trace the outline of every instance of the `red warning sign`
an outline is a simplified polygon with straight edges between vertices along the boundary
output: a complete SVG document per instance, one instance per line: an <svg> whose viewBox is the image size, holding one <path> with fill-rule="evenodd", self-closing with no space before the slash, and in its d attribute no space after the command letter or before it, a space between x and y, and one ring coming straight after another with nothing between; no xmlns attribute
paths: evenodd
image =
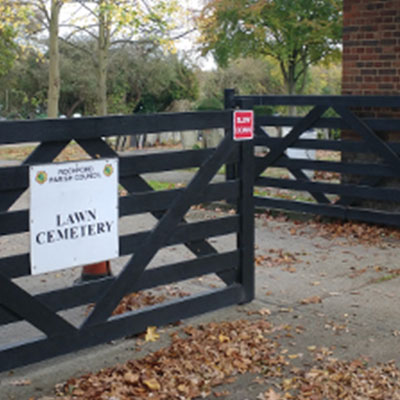
<svg viewBox="0 0 400 400"><path fill-rule="evenodd" d="M233 112L233 128L234 140L238 141L243 140L252 140L254 136L254 112L251 110L238 110Z"/></svg>

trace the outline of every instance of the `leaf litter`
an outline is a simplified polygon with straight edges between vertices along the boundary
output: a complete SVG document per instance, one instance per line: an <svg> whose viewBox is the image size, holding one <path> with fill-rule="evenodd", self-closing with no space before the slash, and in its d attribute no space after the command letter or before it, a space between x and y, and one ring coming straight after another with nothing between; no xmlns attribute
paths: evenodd
<svg viewBox="0 0 400 400"><path fill-rule="evenodd" d="M345 239L347 245L359 245L385 247L389 242L392 246L399 242L400 238L400 230L395 227L377 225L361 222L337 220L329 221L316 217L305 220L295 220L286 214L275 214L268 211L258 215L258 218L264 220L267 224L268 221L281 222L291 222L289 229L289 233L294 236L302 236L321 237L331 241L337 239Z"/></svg>
<svg viewBox="0 0 400 400"><path fill-rule="evenodd" d="M292 265L301 261L298 257L301 253L292 253L287 251L283 249L270 249L267 255L260 255L260 254L255 257L255 266L277 267L281 266L286 268L287 272L296 272L296 270Z"/></svg>
<svg viewBox="0 0 400 400"><path fill-rule="evenodd" d="M139 309L164 303L165 302L177 298L181 298L185 297L190 296L190 293L182 290L176 286L167 285L167 286L153 290L147 290L131 293L123 297L118 305L114 311L112 315L119 315L131 311L139 310ZM94 303L88 306L87 311L88 313L94 307Z"/></svg>
<svg viewBox="0 0 400 400"><path fill-rule="evenodd" d="M207 397L212 394L216 397L229 397L231 391L219 389L220 385L233 383L239 374L257 373L257 383L266 387L267 391L259 393L256 399L267 400L400 400L400 371L393 361L370 366L367 359L362 359L347 361L332 358L333 350L325 347L318 348L314 345L306 347L313 360L304 364L305 368L299 368L292 363L303 359L301 354L288 354L287 349L280 349L279 338L275 333L286 330L282 327L275 328L269 321L263 320L239 320L231 322L210 323L196 327L188 326L170 334L172 344L140 359L134 360L76 378L72 378L62 384L56 385L56 400L90 400L173 399L182 400Z"/></svg>
<svg viewBox="0 0 400 400"><path fill-rule="evenodd" d="M267 337L272 331L272 324L264 320L250 321L240 320L232 322L211 323L197 327L189 326L171 334L171 344L141 359L129 361L125 364L101 370L97 373L87 374L79 378L73 378L58 387L57 399L72 400L108 400L113 397L118 400L139 399L192 399L198 397L205 397L212 393L213 388L222 384L232 382L232 377L249 372L261 374L270 377L281 377L282 369L287 363L286 358L278 352L279 344ZM221 397L223 392L217 392Z"/></svg>

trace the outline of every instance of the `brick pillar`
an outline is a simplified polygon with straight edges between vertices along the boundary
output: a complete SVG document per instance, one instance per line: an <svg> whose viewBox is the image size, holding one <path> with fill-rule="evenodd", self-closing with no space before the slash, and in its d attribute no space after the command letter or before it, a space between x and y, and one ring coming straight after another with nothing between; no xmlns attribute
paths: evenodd
<svg viewBox="0 0 400 400"><path fill-rule="evenodd" d="M343 25L343 62L342 95L400 95L400 0L344 0ZM400 110L378 108L374 109L358 109L354 110L362 117L400 117ZM343 153L341 158L345 161L369 162L378 159L373 154L367 154ZM359 205L387 210L399 207L381 202L361 201ZM381 136L387 141L400 141L399 133L392 133L388 132ZM342 138L359 140L359 136L347 131L342 131ZM400 181L386 179L380 184L387 186L398 186ZM359 182L359 177L345 176L342 181L352 183Z"/></svg>
<svg viewBox="0 0 400 400"><path fill-rule="evenodd" d="M344 0L343 58L342 94L365 95L400 95L400 0Z"/></svg>

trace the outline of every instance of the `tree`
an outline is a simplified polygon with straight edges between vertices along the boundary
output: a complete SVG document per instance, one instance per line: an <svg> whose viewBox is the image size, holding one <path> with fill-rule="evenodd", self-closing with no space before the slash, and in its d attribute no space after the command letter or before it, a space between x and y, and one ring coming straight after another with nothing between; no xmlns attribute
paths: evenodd
<svg viewBox="0 0 400 400"><path fill-rule="evenodd" d="M279 67L276 61L270 58L239 58L234 60L225 68L219 68L216 70L199 72L199 77L201 88L201 98L205 98L214 97L223 100L224 89L229 88L235 88L239 94L243 95L258 94L277 94L282 92L282 78L279 71Z"/></svg>
<svg viewBox="0 0 400 400"><path fill-rule="evenodd" d="M341 63L329 63L328 65L324 64L316 65L310 68L309 81L306 85L305 92L307 94L336 95L340 95L341 91L342 72L342 68Z"/></svg>
<svg viewBox="0 0 400 400"><path fill-rule="evenodd" d="M47 90L48 65L40 56L37 50L29 48L21 52L14 62L13 67L9 72L0 79L0 83L2 90L2 103L1 111L2 115L8 118L33 118L45 113L46 108Z"/></svg>
<svg viewBox="0 0 400 400"><path fill-rule="evenodd" d="M94 48L89 46L80 47L90 58L94 64L97 76L98 98L97 115L107 115L107 76L110 63L110 55L113 48L125 45L144 46L150 50L155 44L168 43L168 33L174 26L174 15L176 8L175 2L163 0L145 1L137 1L121 0L117 2L109 0L78 1L88 16L69 28L73 30L64 40L71 43L70 39L76 35L91 37Z"/></svg>
<svg viewBox="0 0 400 400"><path fill-rule="evenodd" d="M48 49L47 53L49 65L48 83L47 116L55 119L58 115L58 105L60 89L59 50L58 45L59 21L61 8L67 0L8 0L12 5L13 11L18 17L19 24L25 28L19 32L21 35L20 39L24 44L25 47L34 47L38 44L43 49L43 41L42 32L47 30L48 38L47 45Z"/></svg>
<svg viewBox="0 0 400 400"><path fill-rule="evenodd" d="M201 32L200 46L203 54L212 53L219 65L226 65L230 59L242 56L269 56L277 60L288 94L302 93L306 83L307 73L310 66L324 59L338 55L339 51L338 45L341 39L341 16L342 0L210 0L198 18L198 25Z"/></svg>
<svg viewBox="0 0 400 400"><path fill-rule="evenodd" d="M62 78L60 89L60 96L59 105L60 113L64 115L68 118L72 117L74 113L79 113L83 115L92 115L96 113L97 91L97 79L92 64L87 62L87 57L82 51L61 41L60 44L60 74ZM81 40L76 40L76 46L86 46L85 41Z"/></svg>
<svg viewBox="0 0 400 400"><path fill-rule="evenodd" d="M27 8L22 6L17 2L12 0L0 2L0 13L1 17L0 22L0 77L6 75L11 69L20 49L16 42L16 38L21 27L21 26L27 22Z"/></svg>
<svg viewBox="0 0 400 400"><path fill-rule="evenodd" d="M5 76L12 67L17 55L17 51L18 47L14 40L17 33L10 27L4 27L0 29L0 77Z"/></svg>
<svg viewBox="0 0 400 400"><path fill-rule="evenodd" d="M48 88L48 101L47 114L49 118L57 118L59 110L60 84L60 68L59 64L60 60L59 47L59 21L61 8L63 4L63 0L51 0L50 5L50 13L45 15L48 21L49 39L49 65Z"/></svg>

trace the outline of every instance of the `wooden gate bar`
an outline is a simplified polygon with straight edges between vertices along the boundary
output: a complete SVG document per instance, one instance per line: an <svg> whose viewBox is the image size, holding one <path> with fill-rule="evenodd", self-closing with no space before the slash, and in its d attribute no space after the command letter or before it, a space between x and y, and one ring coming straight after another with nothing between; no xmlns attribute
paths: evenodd
<svg viewBox="0 0 400 400"><path fill-rule="evenodd" d="M380 156L386 160L388 164L392 166L396 172L400 175L400 157L381 139L366 125L352 112L348 109L343 107L337 107L333 107L344 119L348 126L356 131L365 141L372 151Z"/></svg>
<svg viewBox="0 0 400 400"><path fill-rule="evenodd" d="M112 150L102 139L95 139L93 140L79 140L78 142L86 152L94 157L99 153L107 157L118 156L118 154ZM154 190L143 178L137 175L126 177L120 177L120 184L130 192L138 193L139 192L153 192ZM192 253L198 256L217 253L216 249L206 241L202 241L188 241L184 244ZM218 276L227 284L233 283L235 279L235 276L231 274L219 274ZM159 220L164 216L165 210L152 212L152 215ZM232 155L229 153L228 158ZM183 218L182 222L185 222Z"/></svg>
<svg viewBox="0 0 400 400"><path fill-rule="evenodd" d="M340 152L344 151L362 153L371 153L371 148L365 142L337 139L339 140L311 139L301 139L299 138L291 147L302 149L329 150ZM264 135L255 137L254 142L254 146L264 146L268 147L273 146L280 142L282 139ZM391 147L396 154L400 154L400 143L392 142L387 142L387 145ZM400 120L398 120L397 130L400 130Z"/></svg>
<svg viewBox="0 0 400 400"><path fill-rule="evenodd" d="M238 231L239 220L237 216L230 216L213 220L190 223L180 223L173 235L170 236L166 244L168 246L180 244L194 243L204 241L204 237L216 236L220 236L236 232ZM30 274L30 266L29 253L6 257L0 259L0 271L7 277L15 278ZM144 231L125 235L119 237L120 247L120 255L123 256L131 254L138 250L144 239L150 235L151 231ZM218 254L216 251L211 254Z"/></svg>
<svg viewBox="0 0 400 400"><path fill-rule="evenodd" d="M228 271L238 274L239 262L239 250L207 256L154 268L145 271L138 282L137 290L144 290L156 287L215 273L220 273ZM90 281L83 284L56 290L33 296L40 302L47 305L49 310L56 312L95 302L98 300L100 293L107 289L116 278L111 276L103 279ZM22 317L11 312L4 308L0 308L0 325L4 325L22 320ZM130 288L124 295L132 293Z"/></svg>
<svg viewBox="0 0 400 400"><path fill-rule="evenodd" d="M182 319L239 303L243 300L243 288L237 284L233 285L223 289L215 290L210 293L199 295L186 299L180 299L160 306L150 307L146 310L134 311L123 317L114 317L109 321L96 326L88 327L83 334L72 334L68 336L53 336L46 339L39 339L30 343L23 343L16 347L6 348L0 352L0 371L9 370L22 365L39 361L88 347L100 344L128 335L136 334L145 331L147 327L155 325L160 326Z"/></svg>
<svg viewBox="0 0 400 400"><path fill-rule="evenodd" d="M288 168L289 170L296 179L305 181L309 181L309 179L305 173L300 169L294 168ZM311 196L319 203L331 204L329 200L324 194L314 191L310 191ZM260 157L256 157L255 169L265 171L265 159ZM290 158L283 152L279 158L275 161L274 166L280 162L290 160ZM259 127L257 132L262 132L263 135L269 137L268 133ZM274 152L278 145L277 143L275 146L270 146L270 152Z"/></svg>
<svg viewBox="0 0 400 400"><path fill-rule="evenodd" d="M224 163L232 149L232 138L226 137L217 148L211 158L205 162L186 188L186 189L175 201L159 222L141 248L136 252L120 274L116 280L97 303L94 309L82 326L82 330L91 325L95 325L107 320L123 296L130 284L137 281L147 265L162 245L166 242L168 237L176 226L181 220L190 207L198 193L204 188Z"/></svg>
<svg viewBox="0 0 400 400"><path fill-rule="evenodd" d="M139 214L141 213L165 210L169 208L177 195L185 189L176 189L172 190L158 191L141 193L137 193L119 198L119 205L120 217L127 215ZM0 235L4 235L27 232L29 231L29 210L19 210L0 213ZM239 195L239 181L231 181L222 183L210 184L199 196L196 200L195 204L199 204L204 203L223 200L228 196L235 198Z"/></svg>
<svg viewBox="0 0 400 400"><path fill-rule="evenodd" d="M301 120L295 125L292 129L273 150L264 157L264 168L258 167L256 170L256 176L260 175L265 169L273 164L277 159L281 157L282 153L296 141L302 133L312 127L315 122L316 121L321 118L321 117L328 108L329 107L323 106L316 106Z"/></svg>
<svg viewBox="0 0 400 400"><path fill-rule="evenodd" d="M386 177L397 177L397 175L390 166L382 164L366 163L360 163L352 162L354 163L343 162L314 160L298 159L291 159L286 156L276 161L273 166L291 169L289 168L294 168L314 170L333 172L352 174L361 175L361 176L365 175L369 177L377 177L381 178ZM256 165L262 162L262 158L256 157Z"/></svg>
<svg viewBox="0 0 400 400"><path fill-rule="evenodd" d="M68 144L70 140L66 141L59 141L47 143L42 143L24 160L23 164L28 165L37 163L41 163L52 162L55 157L62 152L62 151ZM25 188L23 189L9 192L8 194L2 194L0 197L0 211L5 211L9 209L15 202L24 192Z"/></svg>
<svg viewBox="0 0 400 400"><path fill-rule="evenodd" d="M76 328L53 312L38 300L33 297L28 293L13 283L1 274L0 275L0 304L12 312L20 316L24 319L49 336L63 334L70 334L76 331Z"/></svg>
<svg viewBox="0 0 400 400"><path fill-rule="evenodd" d="M234 96L234 103L241 108L252 107L255 105L284 105L288 106L292 105L297 106L325 106L329 107L334 105L348 107L400 107L400 101L399 96L343 96L335 95L331 96L311 95L263 95L257 96L247 95L241 96Z"/></svg>
<svg viewBox="0 0 400 400"><path fill-rule="evenodd" d="M363 185L349 184L336 184L316 182L309 182L272 178L261 177L256 179L256 186L269 187L274 187L299 191L309 191L348 196L352 196L358 198L382 200L386 200L389 198L400 198L400 189L390 188L379 188L379 189Z"/></svg>
<svg viewBox="0 0 400 400"><path fill-rule="evenodd" d="M229 124L230 115L223 111L203 112L165 113L146 115L138 115L99 117L87 117L72 119L53 119L22 121L2 121L0 125L0 144L9 144L29 142L48 142L77 140L85 140L97 137L107 137L127 135L138 135L146 133L157 133L173 131L198 130L211 129L217 127L224 127Z"/></svg>

